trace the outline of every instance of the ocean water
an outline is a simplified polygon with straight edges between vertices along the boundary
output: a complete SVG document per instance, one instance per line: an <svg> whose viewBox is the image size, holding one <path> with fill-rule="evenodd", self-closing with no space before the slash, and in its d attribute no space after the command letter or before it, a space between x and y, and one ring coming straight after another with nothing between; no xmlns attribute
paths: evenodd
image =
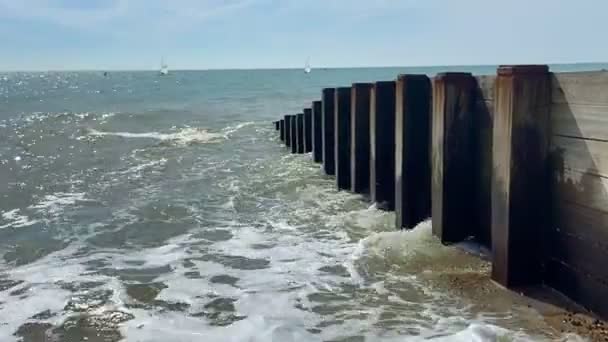
<svg viewBox="0 0 608 342"><path fill-rule="evenodd" d="M356 81L390 80L403 71L433 74L450 68L318 69L306 76L301 70L216 71L177 71L160 78L156 72L112 72L105 78L101 72L0 73L0 341L411 341L578 340L577 336L563 335L544 323L542 316L527 306L525 301L493 286L488 279L489 262L454 248L442 247L431 235L430 220L409 231L394 231L394 214L378 210L355 195L335 190L333 179L325 176L308 155L291 155L279 142L271 122L286 113L296 113L319 97L321 87L347 85ZM480 74L494 74L494 67L451 68ZM554 70L600 69L602 65L554 66Z"/></svg>

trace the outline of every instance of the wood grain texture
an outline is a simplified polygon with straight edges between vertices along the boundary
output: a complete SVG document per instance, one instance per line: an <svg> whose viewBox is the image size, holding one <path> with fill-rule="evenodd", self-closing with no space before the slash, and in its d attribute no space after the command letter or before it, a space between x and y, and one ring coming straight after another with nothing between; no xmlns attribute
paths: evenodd
<svg viewBox="0 0 608 342"><path fill-rule="evenodd" d="M558 136L552 137L552 153L554 160L554 167L558 170L563 168L579 172L584 172L608 178L608 142Z"/></svg>
<svg viewBox="0 0 608 342"><path fill-rule="evenodd" d="M432 91L429 77L425 75L409 75L399 75L396 86L395 137L395 202L396 224L397 228L414 228L417 224L431 216L431 183L430 148L431 95Z"/></svg>
<svg viewBox="0 0 608 342"><path fill-rule="evenodd" d="M556 289L588 309L603 317L608 317L608 288L607 284L602 282L596 278L585 273L568 264L552 259L546 261L545 270L545 280L548 285Z"/></svg>
<svg viewBox="0 0 608 342"><path fill-rule="evenodd" d="M484 76L482 77L476 77L477 89L475 105L474 126L474 143L477 147L475 151L475 157L478 168L476 175L477 179L477 199L479 211L478 217L479 221L476 226L478 230L475 235L478 242L491 249L491 195L493 135L494 107L494 89L495 76Z"/></svg>
<svg viewBox="0 0 608 342"><path fill-rule="evenodd" d="M291 153L297 153L298 150L297 145L297 114L291 116L291 123L290 128L291 126L291 141L290 143Z"/></svg>
<svg viewBox="0 0 608 342"><path fill-rule="evenodd" d="M313 133L312 142L312 146L313 158L314 162L318 163L322 163L323 159L323 152L322 147L323 143L323 135L322 126L323 128L322 119L322 101L314 101L312 104L312 135Z"/></svg>
<svg viewBox="0 0 608 342"><path fill-rule="evenodd" d="M554 185L553 191L555 196L562 200L602 212L608 212L608 178L598 176L583 172L574 171L574 170L565 169L558 171L554 170Z"/></svg>
<svg viewBox="0 0 608 342"><path fill-rule="evenodd" d="M550 182L549 166L549 122L550 80L547 66L508 66L499 68L497 72L493 135L492 212L492 253L493 257L492 278L504 286L512 287L536 284L542 281L541 267L542 263L542 254L539 247L542 241L542 234L549 220L550 199L548 195Z"/></svg>
<svg viewBox="0 0 608 342"><path fill-rule="evenodd" d="M354 83L351 89L351 116L350 120L351 126L350 160L351 184L351 191L356 193L369 194L370 148L370 95L372 83Z"/></svg>
<svg viewBox="0 0 608 342"><path fill-rule="evenodd" d="M291 145L291 141L292 123L292 119L291 115L285 115L284 118L285 132L284 130L285 138L285 145L288 147L292 146Z"/></svg>
<svg viewBox="0 0 608 342"><path fill-rule="evenodd" d="M560 198L554 197L553 223L551 229L563 234L574 236L597 244L608 250L608 222L608 212L597 210L559 199Z"/></svg>
<svg viewBox="0 0 608 342"><path fill-rule="evenodd" d="M604 266L607 259L608 261L608 250L605 245L598 242L593 239L586 238L577 234L568 234L564 228L550 230L546 237L552 248L547 249L547 253L550 258L566 263L587 274L591 275L608 284L608 268Z"/></svg>
<svg viewBox="0 0 608 342"><path fill-rule="evenodd" d="M304 133L305 135L304 124L304 114L299 112L296 116L296 152L299 154L303 154L305 151L305 138Z"/></svg>
<svg viewBox="0 0 608 342"><path fill-rule="evenodd" d="M552 133L556 135L575 137L589 139L604 141L608 142L608 105L586 104L562 103L558 103L551 106L552 124ZM605 89L608 93L608 88Z"/></svg>
<svg viewBox="0 0 608 342"><path fill-rule="evenodd" d="M370 194L371 200L378 203L380 207L389 210L394 210L395 204L394 186L395 176L395 81L376 82L370 94Z"/></svg>
<svg viewBox="0 0 608 342"><path fill-rule="evenodd" d="M334 125L335 121L334 114L335 116L334 102L335 92L335 88L325 88L322 92L322 149L323 169L327 175L335 175L335 149L334 145L335 139L334 135L335 131Z"/></svg>
<svg viewBox="0 0 608 342"><path fill-rule="evenodd" d="M592 71L588 72L554 73L551 75L552 97L552 103L558 103L574 105L574 104L595 105L608 105L608 73L607 71Z"/></svg>
<svg viewBox="0 0 608 342"><path fill-rule="evenodd" d="M477 216L479 212L477 206L476 175L479 168L476 161L474 133L474 115L476 86L475 81L471 74L461 73L447 73L437 75L433 81L432 145L432 224L433 234L439 237L442 243L451 243L461 241L476 234Z"/></svg>
<svg viewBox="0 0 608 342"><path fill-rule="evenodd" d="M334 99L334 146L336 182L338 189L350 189L351 185L350 174L351 176L350 165L351 126L350 122L351 118L351 87L336 88Z"/></svg>
<svg viewBox="0 0 608 342"><path fill-rule="evenodd" d="M312 127L312 108L305 108L303 111L304 116L303 121L304 119L304 153L312 152L312 134L313 136Z"/></svg>

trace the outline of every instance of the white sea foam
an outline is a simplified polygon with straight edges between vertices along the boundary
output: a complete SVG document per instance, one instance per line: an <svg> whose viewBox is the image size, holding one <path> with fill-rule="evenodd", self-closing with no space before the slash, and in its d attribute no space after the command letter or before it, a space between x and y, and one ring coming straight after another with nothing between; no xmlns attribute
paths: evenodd
<svg viewBox="0 0 608 342"><path fill-rule="evenodd" d="M185 128L173 133L146 132L144 133L120 132L104 132L91 129L90 128L89 135L96 136L116 136L131 139L135 139L140 138L174 142L179 145L186 145L194 143L205 143L216 142L224 137L222 134L208 132L207 130L198 128Z"/></svg>
<svg viewBox="0 0 608 342"><path fill-rule="evenodd" d="M230 135L236 132L242 128L252 124L250 121L233 126L229 126L223 129L218 133L210 132L206 129L189 127L185 128L173 133L147 132L142 133L124 132L104 132L93 129L89 129L89 135L94 136L116 136L129 139L150 139L173 142L179 145L187 145L195 143L214 143L224 139L229 139Z"/></svg>
<svg viewBox="0 0 608 342"><path fill-rule="evenodd" d="M58 283L63 282L69 282L75 279L90 280L99 280L94 276L82 277L85 267L77 260L65 258L75 252L75 248L70 248L51 254L32 263L13 268L4 269L3 273L10 279L23 282L7 291L0 292L0 302L7 304L0 306L0 341L16 341L14 334L18 327L27 321L33 316L47 310L59 314L46 321L56 325L64 320L66 314L61 312L71 296L71 292L62 288ZM23 293L19 295L10 294L18 289Z"/></svg>
<svg viewBox="0 0 608 342"><path fill-rule="evenodd" d="M20 213L20 209L17 208L6 212L2 212L1 216L4 221L9 223L3 224L5 225L0 225L0 229L9 228L9 227L14 228L18 228L30 226L38 222L37 220L30 219L29 217Z"/></svg>
<svg viewBox="0 0 608 342"><path fill-rule="evenodd" d="M126 169L121 171L109 172L107 174L108 176L125 175L131 178L140 178L144 175L142 173L146 170L163 167L169 161L165 158L162 158L158 160L153 160L136 165L130 167Z"/></svg>
<svg viewBox="0 0 608 342"><path fill-rule="evenodd" d="M232 126L228 126L223 129L222 128L222 132L226 138L227 138L234 133L243 128L250 125L255 124L252 122L245 122Z"/></svg>
<svg viewBox="0 0 608 342"><path fill-rule="evenodd" d="M58 216L63 212L66 207L70 206L82 201L87 201L85 193L76 193L59 192L49 195L45 195L43 199L36 204L27 208L32 209L36 209L48 215L54 216Z"/></svg>

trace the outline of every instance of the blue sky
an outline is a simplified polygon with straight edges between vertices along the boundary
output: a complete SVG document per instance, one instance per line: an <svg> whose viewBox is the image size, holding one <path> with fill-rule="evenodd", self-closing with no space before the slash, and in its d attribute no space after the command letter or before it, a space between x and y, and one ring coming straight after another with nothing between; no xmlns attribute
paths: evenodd
<svg viewBox="0 0 608 342"><path fill-rule="evenodd" d="M608 62L608 47L605 36L608 31L608 1L600 0L358 0L0 0L0 70L97 69L157 69L163 54L174 69L302 67L309 55L313 66L339 67L344 66L398 66L576 62Z"/></svg>

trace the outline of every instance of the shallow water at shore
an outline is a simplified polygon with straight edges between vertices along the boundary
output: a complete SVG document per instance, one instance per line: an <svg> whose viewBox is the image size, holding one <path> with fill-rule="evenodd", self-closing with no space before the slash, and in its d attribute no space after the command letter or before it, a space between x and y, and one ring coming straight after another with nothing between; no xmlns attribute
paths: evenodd
<svg viewBox="0 0 608 342"><path fill-rule="evenodd" d="M270 122L284 110L297 110L317 97L321 86L390 78L404 69L333 70L308 78L296 71L177 73L161 79L153 73L115 73L106 78L94 73L9 74L0 78L0 331L1 341L210 341L415 341L429 339L444 341L499 340L579 340L555 330L520 298L493 285L488 278L489 262L456 248L443 247L432 237L429 220L410 231L394 231L394 215L377 209L358 196L335 190L334 179L324 176L308 155L290 155L279 143Z"/></svg>

